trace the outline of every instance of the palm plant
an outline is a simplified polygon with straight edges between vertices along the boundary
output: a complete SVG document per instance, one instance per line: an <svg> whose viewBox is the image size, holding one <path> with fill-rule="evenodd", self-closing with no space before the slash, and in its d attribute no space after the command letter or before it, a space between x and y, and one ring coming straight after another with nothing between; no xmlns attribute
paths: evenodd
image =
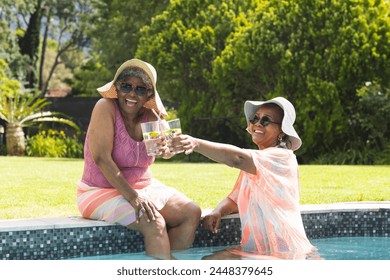
<svg viewBox="0 0 390 280"><path fill-rule="evenodd" d="M17 90L10 94L0 93L0 119L3 119L6 123L6 140L7 154L10 155L20 156L25 154L25 134L23 130L24 127L31 127L36 125L41 122L56 122L66 124L74 128L79 131L79 127L65 115L61 113L48 111L43 111L44 108L51 103L45 98L40 98L40 92L31 93L26 90Z"/></svg>

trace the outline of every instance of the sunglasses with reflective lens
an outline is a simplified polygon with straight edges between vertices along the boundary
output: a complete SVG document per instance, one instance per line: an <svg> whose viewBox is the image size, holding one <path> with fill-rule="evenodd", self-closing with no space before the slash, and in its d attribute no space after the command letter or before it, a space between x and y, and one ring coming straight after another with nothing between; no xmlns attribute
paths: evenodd
<svg viewBox="0 0 390 280"><path fill-rule="evenodd" d="M267 126L272 123L276 124L280 124L279 122L275 122L271 121L269 117L267 116L265 116L261 117L261 118L256 115L255 115L248 121L252 124L255 124L259 122L260 120L260 124L265 127L266 126Z"/></svg>
<svg viewBox="0 0 390 280"><path fill-rule="evenodd" d="M133 90L134 90L137 96L142 96L147 93L149 89L145 87L139 86L135 87L135 88L130 84L125 83L121 83L120 86L120 91L122 91L124 93L129 93Z"/></svg>

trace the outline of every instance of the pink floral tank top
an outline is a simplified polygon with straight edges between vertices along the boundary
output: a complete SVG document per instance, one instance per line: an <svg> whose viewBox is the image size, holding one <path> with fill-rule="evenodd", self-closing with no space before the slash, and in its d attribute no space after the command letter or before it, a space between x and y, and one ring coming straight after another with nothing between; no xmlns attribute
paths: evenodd
<svg viewBox="0 0 390 280"><path fill-rule="evenodd" d="M116 100L113 100L115 107L114 141L112 157L123 175L134 189L140 189L145 187L151 183L151 172L149 167L154 161L154 157L148 156L146 152L146 148L144 143L132 139L127 132L125 125ZM113 187L108 181L94 161L90 152L88 143L89 135L89 129L87 132L84 148L84 169L82 178L82 182L94 187L111 188ZM146 114L141 121L144 122L148 121Z"/></svg>

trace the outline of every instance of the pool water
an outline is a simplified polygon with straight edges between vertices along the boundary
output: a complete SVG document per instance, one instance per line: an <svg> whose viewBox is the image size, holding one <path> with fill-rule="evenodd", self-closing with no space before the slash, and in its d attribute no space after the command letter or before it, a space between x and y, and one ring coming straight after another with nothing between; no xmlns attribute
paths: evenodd
<svg viewBox="0 0 390 280"><path fill-rule="evenodd" d="M390 260L390 237L334 237L332 238L315 239L311 240L312 244L317 247L322 258L330 260Z"/></svg>
<svg viewBox="0 0 390 280"><path fill-rule="evenodd" d="M390 260L390 237L333 237L329 238L315 239L311 240L312 244L317 247L321 257L326 260ZM204 256L209 255L216 251L221 250L226 248L226 246L214 246L216 247L192 248L184 251L172 253L178 260L200 260ZM130 253L109 255L93 256L78 258L75 260L153 260L155 259L145 255L145 251L138 253Z"/></svg>

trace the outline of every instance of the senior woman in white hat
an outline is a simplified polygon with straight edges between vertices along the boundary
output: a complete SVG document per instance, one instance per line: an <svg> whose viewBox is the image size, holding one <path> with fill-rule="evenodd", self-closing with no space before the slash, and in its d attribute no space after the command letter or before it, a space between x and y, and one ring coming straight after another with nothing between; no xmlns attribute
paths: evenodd
<svg viewBox="0 0 390 280"><path fill-rule="evenodd" d="M98 101L93 110L84 145L84 157L85 161L82 179L78 182L77 197L77 203L82 215L87 218L116 223L141 232L144 237L146 254L159 259L171 259L171 250L180 250L188 248L192 244L200 218L201 210L196 204L184 195L153 178L149 166L153 163L155 158L147 155L140 124L144 122L157 120L156 113L162 117L167 115L156 88L157 74L153 66L141 60L131 59L122 64L118 69L113 80L98 89L103 98ZM169 150L161 138L160 152L163 158L171 158Z"/></svg>
<svg viewBox="0 0 390 280"><path fill-rule="evenodd" d="M247 123L247 131L251 134L252 140L257 146L259 150L242 149L232 145L211 142L186 135L176 136L174 145L182 145L187 155L194 151L202 154L213 160L241 170L232 192L208 215L203 218L203 226L216 234L221 224L221 217L234 213L239 213L241 224L241 245L211 254L204 259L236 259L243 258L266 259L303 259L315 256L316 248L309 242L304 229L299 206L299 188L298 165L296 158L293 152L301 147L301 140L293 126L295 119L295 111L293 105L286 99L282 97L277 97L268 101L245 101L244 110Z"/></svg>

